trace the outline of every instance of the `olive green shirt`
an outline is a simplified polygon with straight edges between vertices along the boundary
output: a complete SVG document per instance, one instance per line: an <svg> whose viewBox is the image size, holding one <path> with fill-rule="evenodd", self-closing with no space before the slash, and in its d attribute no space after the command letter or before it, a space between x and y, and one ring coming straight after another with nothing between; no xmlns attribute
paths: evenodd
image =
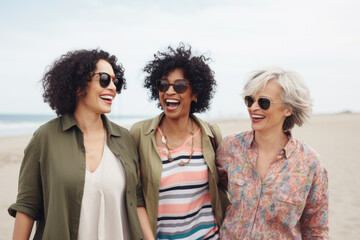
<svg viewBox="0 0 360 240"><path fill-rule="evenodd" d="M162 162L159 153L158 153L155 135L156 130L165 113L163 113L153 119L144 120L134 124L131 128L130 132L134 139L140 156L140 169L145 202L150 223L154 236L156 236L157 230L157 217L158 213L159 191L160 182L162 170ZM221 226L225 213L226 209L229 204L227 194L218 187L219 178L215 164L215 153L211 143L210 138L214 138L214 137L207 123L202 121L193 115L191 115L192 119L201 127L203 155L208 168L208 174L209 188L211 200L211 204L219 227ZM217 125L212 125L215 131L216 139L218 145L222 138L220 130Z"/></svg>
<svg viewBox="0 0 360 240"><path fill-rule="evenodd" d="M56 240L77 239L81 207L84 187L86 168L84 140L83 134L72 115L65 115L62 117L56 118L41 126L34 134L26 149L20 172L17 202L9 207L9 214L15 217L17 211L27 214L38 222L34 239L47 239ZM107 132L107 144L111 151L116 155L123 165L126 175L126 205L130 230L133 239L142 239L142 232L137 213L137 206L144 206L144 202L138 170L138 155L132 137L127 130L109 121L106 116L102 115L103 122Z"/></svg>

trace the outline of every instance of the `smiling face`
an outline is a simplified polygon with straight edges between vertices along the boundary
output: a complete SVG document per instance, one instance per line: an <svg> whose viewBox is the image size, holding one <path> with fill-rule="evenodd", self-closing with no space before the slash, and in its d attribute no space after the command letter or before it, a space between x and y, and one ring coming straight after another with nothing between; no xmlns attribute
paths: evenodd
<svg viewBox="0 0 360 240"><path fill-rule="evenodd" d="M259 91L254 95L250 95L256 100L251 107L248 107L248 111L252 122L251 125L252 129L256 132L263 133L278 133L282 132L282 126L286 117L291 115L290 109L283 104L281 98L281 94L282 90L280 86L276 82L269 81L266 85L264 89ZM261 109L258 104L258 98L265 97L271 100L270 108L266 110Z"/></svg>
<svg viewBox="0 0 360 240"><path fill-rule="evenodd" d="M192 89L190 85L188 85L187 90L183 93L179 94L174 91L173 86L170 86L166 92L159 92L159 97L160 103L165 113L168 118L179 119L183 117L188 117L190 113L191 102L197 100L197 97L192 93ZM175 80L184 79L183 69L177 68L167 74L169 75L163 77L162 79L167 79L170 84L174 84Z"/></svg>
<svg viewBox="0 0 360 240"><path fill-rule="evenodd" d="M86 94L82 94L78 96L77 106L75 111L88 111L93 112L97 114L102 114L111 112L111 108L112 102L116 95L116 87L111 80L109 85L103 88L99 82L100 78L100 74L94 74L101 72L109 74L111 76L115 75L112 67L107 61L100 59L96 65L96 68L90 82L87 83L85 90Z"/></svg>

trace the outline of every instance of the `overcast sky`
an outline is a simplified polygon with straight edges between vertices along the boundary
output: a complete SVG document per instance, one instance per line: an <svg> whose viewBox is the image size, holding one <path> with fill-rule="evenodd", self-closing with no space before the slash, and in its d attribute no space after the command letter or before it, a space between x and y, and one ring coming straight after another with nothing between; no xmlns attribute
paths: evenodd
<svg viewBox="0 0 360 240"><path fill-rule="evenodd" d="M125 68L128 89L122 92L113 106L113 113L117 115L140 115L152 116L160 111L154 102L149 102L149 94L142 86L144 76L141 70L158 50L164 51L168 45L177 46L180 42L189 43L198 54L204 53L212 58L211 67L214 71L218 85L211 109L206 115L213 118L245 116L246 109L240 96L246 78L251 71L268 66L279 66L285 69L299 72L309 86L314 102L314 113L334 113L348 110L360 113L360 0L304 0L300 1L282 0L192 0L130 1L108 0L10 1L0 0L0 40L1 44L0 73L1 80L0 95L0 113L53 113L47 104L43 103L41 84L38 83L47 68L56 58L70 50L100 48L116 55Z"/></svg>

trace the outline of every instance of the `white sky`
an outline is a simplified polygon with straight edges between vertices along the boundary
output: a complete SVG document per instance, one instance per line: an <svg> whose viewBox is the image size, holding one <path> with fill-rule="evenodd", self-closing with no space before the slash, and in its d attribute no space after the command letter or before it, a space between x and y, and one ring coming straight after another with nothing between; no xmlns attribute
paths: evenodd
<svg viewBox="0 0 360 240"><path fill-rule="evenodd" d="M118 96L113 107L113 113L117 115L144 115L151 116L159 112L155 102L149 102L148 92L142 87L143 77L142 69L158 50L164 51L168 45L177 46L180 41L190 44L197 53L205 53L214 60L210 66L214 70L218 85L211 109L206 116L213 118L246 116L246 109L240 96L241 91L249 72L262 67L277 65L285 69L299 72L308 84L314 101L314 113L332 113L348 110L360 113L360 13L360 0L304 0L300 1L282 0L180 0L140 1L108 0L10 1L0 0L0 55L0 113L52 113L51 109L42 101L42 89L39 81L47 68L56 58L70 50L100 48L116 55L125 68L128 89Z"/></svg>

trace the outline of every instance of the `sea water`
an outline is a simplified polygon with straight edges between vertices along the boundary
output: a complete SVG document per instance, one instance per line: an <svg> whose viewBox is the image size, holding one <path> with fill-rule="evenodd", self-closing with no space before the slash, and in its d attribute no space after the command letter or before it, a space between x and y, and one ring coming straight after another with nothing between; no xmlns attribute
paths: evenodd
<svg viewBox="0 0 360 240"><path fill-rule="evenodd" d="M36 129L50 120L58 116L49 114L48 115L42 114L0 114L0 137L9 136L31 135ZM130 128L132 124L138 121L152 117L150 116L118 116L109 114L107 116L109 119L117 124L126 128Z"/></svg>

